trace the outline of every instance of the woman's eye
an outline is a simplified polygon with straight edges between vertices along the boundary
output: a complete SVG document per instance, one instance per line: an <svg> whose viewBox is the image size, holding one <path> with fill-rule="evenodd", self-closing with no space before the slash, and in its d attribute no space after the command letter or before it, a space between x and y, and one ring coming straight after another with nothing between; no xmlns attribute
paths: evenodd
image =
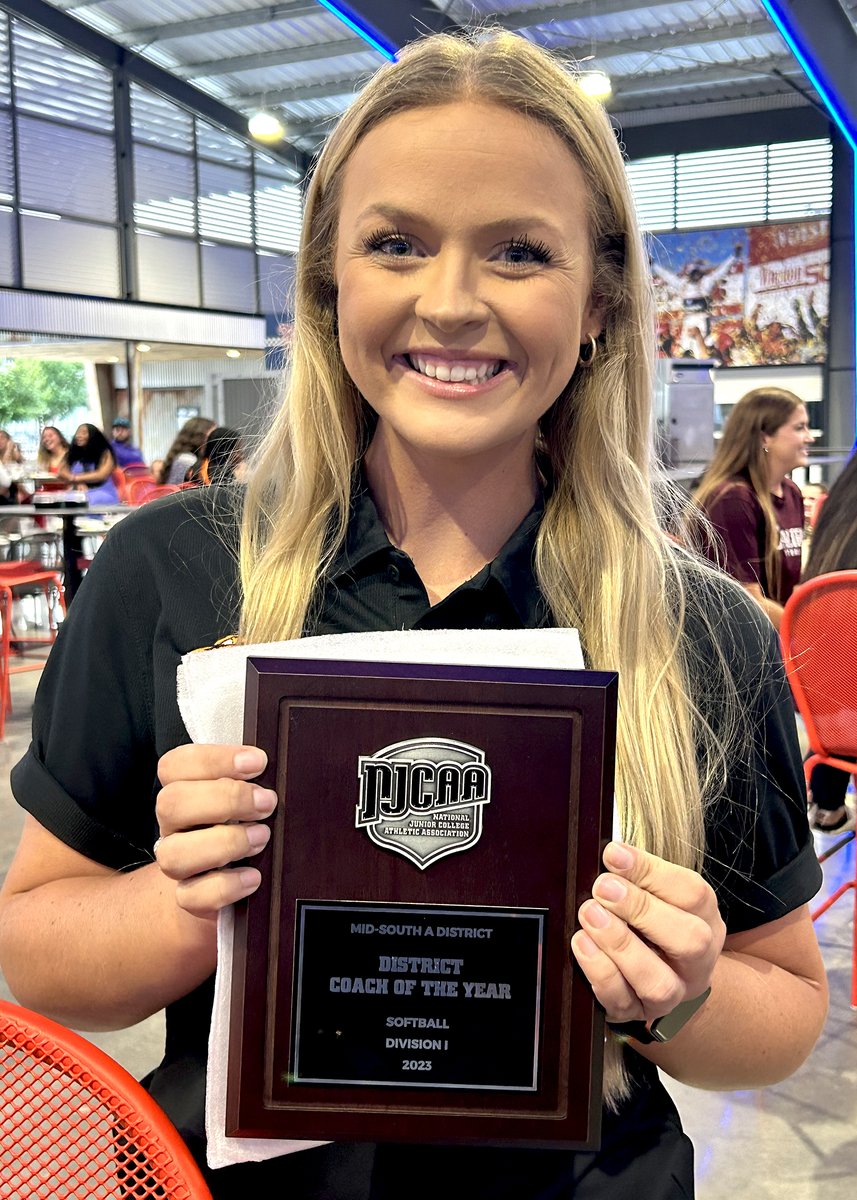
<svg viewBox="0 0 857 1200"><path fill-rule="evenodd" d="M411 240L407 236L388 231L381 231L364 239L364 246L369 253L378 254L390 257L401 258L406 257L413 253L413 246Z"/></svg>
<svg viewBox="0 0 857 1200"><path fill-rule="evenodd" d="M510 240L501 249L500 256L503 261L514 266L522 266L549 262L552 256L549 248L543 242L532 242L527 236Z"/></svg>

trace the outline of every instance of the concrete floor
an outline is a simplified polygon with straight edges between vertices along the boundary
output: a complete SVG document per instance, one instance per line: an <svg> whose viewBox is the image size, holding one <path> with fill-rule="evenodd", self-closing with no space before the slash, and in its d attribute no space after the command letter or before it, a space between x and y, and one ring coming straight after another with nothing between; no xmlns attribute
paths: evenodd
<svg viewBox="0 0 857 1200"><path fill-rule="evenodd" d="M697 1152L698 1200L734 1200L752 1196L754 1200L853 1200L857 1170L857 1014L849 1007L853 902L849 893L818 921L816 927L830 978L831 1004L827 1026L810 1060L794 1076L780 1085L756 1092L706 1093L669 1083ZM30 710L38 673L12 676L13 713L7 722L5 739L0 745L0 877L6 874L23 819L9 791L8 773L28 745ZM122 1032L87 1036L139 1078L160 1060L164 1024L158 1016ZM824 896L855 872L855 845L853 841L825 864ZM0 976L0 995L10 999L4 980ZM831 843L830 837L819 840L819 851Z"/></svg>

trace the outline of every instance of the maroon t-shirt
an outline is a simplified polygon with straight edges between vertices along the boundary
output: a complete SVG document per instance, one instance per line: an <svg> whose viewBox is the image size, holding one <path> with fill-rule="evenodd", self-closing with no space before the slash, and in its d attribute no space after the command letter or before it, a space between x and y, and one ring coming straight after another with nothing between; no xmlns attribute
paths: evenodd
<svg viewBox="0 0 857 1200"><path fill-rule="evenodd" d="M708 557L740 582L746 584L758 583L766 597L784 605L799 580L801 571L801 552L804 528L804 504L801 492L790 479L783 480L783 496L770 495L779 528L779 554L781 567L779 587L774 589L768 578L764 559L765 549L765 520L761 504L748 481L740 476L725 482L705 504L705 510L719 537L720 544L707 548Z"/></svg>

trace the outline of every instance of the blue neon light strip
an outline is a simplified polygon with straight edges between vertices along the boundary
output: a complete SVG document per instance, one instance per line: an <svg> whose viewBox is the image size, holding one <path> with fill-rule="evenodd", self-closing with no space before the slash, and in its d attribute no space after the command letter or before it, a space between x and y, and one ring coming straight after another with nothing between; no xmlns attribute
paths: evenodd
<svg viewBox="0 0 857 1200"><path fill-rule="evenodd" d="M845 112L826 84L822 81L819 69L812 63L806 51L798 42L795 32L789 28L778 6L771 0L761 0L763 6L803 69L854 152L857 153L857 131L852 126Z"/></svg>
<svg viewBox="0 0 857 1200"><path fill-rule="evenodd" d="M390 61L395 61L398 48L389 43L381 41L377 35L333 0L317 0L317 3L324 7L355 33L386 58Z"/></svg>
<svg viewBox="0 0 857 1200"><path fill-rule="evenodd" d="M854 277L857 282L857 131L852 126L844 110L821 79L819 70L812 64L807 54L799 44L795 33L788 25L775 0L761 0L763 6L816 90L851 148L854 168L854 187L852 207L854 222ZM855 329L854 334L855 360L857 363L857 304L855 304Z"/></svg>

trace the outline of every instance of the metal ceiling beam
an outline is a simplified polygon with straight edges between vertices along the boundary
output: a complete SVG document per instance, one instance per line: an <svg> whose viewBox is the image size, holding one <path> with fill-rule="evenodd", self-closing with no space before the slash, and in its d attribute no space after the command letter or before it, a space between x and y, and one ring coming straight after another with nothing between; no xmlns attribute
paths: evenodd
<svg viewBox="0 0 857 1200"><path fill-rule="evenodd" d="M258 26L280 21L299 19L308 16L317 16L320 11L319 6L306 0L294 0L288 2L182 21L157 24L126 30L122 34L123 40L130 45L150 45L175 39L234 29Z"/></svg>
<svg viewBox="0 0 857 1200"><path fill-rule="evenodd" d="M171 70L183 79L209 78L269 68L281 67L299 63L337 58L357 54L374 52L366 42L356 37L343 41L315 43L308 45L267 52L259 52L228 58L224 57L175 66Z"/></svg>
<svg viewBox="0 0 857 1200"><path fill-rule="evenodd" d="M318 83L280 89L267 89L263 92L242 93L234 96L232 101L243 110L262 106L275 107L316 99L325 99L334 96L352 94L364 86L371 74L371 70L357 74L353 74L335 79L322 81Z"/></svg>
<svg viewBox="0 0 857 1200"><path fill-rule="evenodd" d="M239 112L125 47L42 0L3 0L3 8L13 15L33 24L85 55L94 59L111 71L122 71L130 78L247 141L246 118ZM276 147L266 147L266 152L289 166L302 177L310 165L310 159L298 148L284 144Z"/></svg>
<svg viewBox="0 0 857 1200"><path fill-rule="evenodd" d="M657 32L617 41L604 41L595 46L595 58L601 63L622 55L643 53L658 54L668 49L699 46L773 35L774 31L768 20L726 26L720 26L712 28L686 29L668 33ZM581 46L589 52L591 44L588 38L581 38ZM555 53L566 56L566 47L554 47Z"/></svg>
<svg viewBox="0 0 857 1200"><path fill-rule="evenodd" d="M661 7L676 7L676 0L602 0L598 0L594 5L588 0L578 0L577 3L546 5L535 8L509 10L494 14L494 20L508 30L531 28L557 21L576 21L589 22L600 17L642 11L649 11Z"/></svg>
<svg viewBox="0 0 857 1200"><path fill-rule="evenodd" d="M627 82L616 81L613 94L616 101L627 97L649 95L656 99L660 95L677 91L691 91L696 88L711 88L720 86L726 89L737 88L750 81L768 80L772 84L789 85L782 80L801 80L801 71L788 55L755 60L746 64L736 64L728 69L719 64L700 70L679 70L671 72L654 72L628 78Z"/></svg>

